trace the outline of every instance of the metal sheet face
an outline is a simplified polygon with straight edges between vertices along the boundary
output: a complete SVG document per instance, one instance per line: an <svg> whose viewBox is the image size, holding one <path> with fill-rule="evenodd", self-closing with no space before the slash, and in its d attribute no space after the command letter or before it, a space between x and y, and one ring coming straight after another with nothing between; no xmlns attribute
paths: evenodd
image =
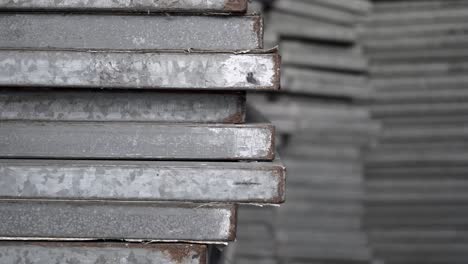
<svg viewBox="0 0 468 264"><path fill-rule="evenodd" d="M181 89L201 89L236 90L279 89L279 57L276 53L254 54L208 53L184 53L118 52L36 51L12 50L0 50L0 86L65 87L78 88L76 87L123 88L133 89L146 88Z"/></svg>
<svg viewBox="0 0 468 264"><path fill-rule="evenodd" d="M0 10L25 10L29 11L46 10L75 11L109 11L109 10L125 12L208 12L210 11L219 13L242 12L246 10L247 4L247 0L157 0L159 1L151 0L58 0L23 0L19 1L15 0L0 0Z"/></svg>
<svg viewBox="0 0 468 264"><path fill-rule="evenodd" d="M206 246L200 245L178 244L154 244L150 245L121 243L69 242L71 243L55 242L0 242L0 263L17 263L21 264L26 263L42 264L59 263L67 263L82 264L99 263L154 264L206 264L207 251Z"/></svg>
<svg viewBox="0 0 468 264"><path fill-rule="evenodd" d="M281 162L257 162L253 163L245 162L197 162L109 161L14 160L0 160L0 198L23 199L35 198L64 200L69 199L125 200L166 201L231 202L279 203L284 201L285 169Z"/></svg>
<svg viewBox="0 0 468 264"><path fill-rule="evenodd" d="M53 121L49 122L13 121L1 121L0 126L0 157L48 158L133 159L197 160L272 160L274 156L274 127L266 123L242 125L198 124L165 124L133 122L65 122Z"/></svg>
<svg viewBox="0 0 468 264"><path fill-rule="evenodd" d="M66 202L52 201L11 201L0 201L0 237L11 239L77 239L123 239L173 241L210 241L217 242L233 240L235 235L236 207L231 205L175 204L164 204L129 202L86 202L70 201Z"/></svg>
<svg viewBox="0 0 468 264"><path fill-rule="evenodd" d="M0 48L52 48L75 49L193 49L216 50L245 50L262 48L262 24L260 16L177 16L155 15L108 15L86 14L0 14Z"/></svg>
<svg viewBox="0 0 468 264"><path fill-rule="evenodd" d="M37 91L37 89L10 89L0 89L0 120L32 120L55 121L136 121L163 122L193 122L216 123L243 123L245 119L245 93L225 93L183 92L103 90L99 89L93 90L55 90Z"/></svg>

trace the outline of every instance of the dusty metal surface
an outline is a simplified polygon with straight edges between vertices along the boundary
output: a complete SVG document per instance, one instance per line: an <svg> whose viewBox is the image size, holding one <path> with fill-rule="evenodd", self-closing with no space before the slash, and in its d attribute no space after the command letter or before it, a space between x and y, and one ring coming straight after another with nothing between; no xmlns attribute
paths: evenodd
<svg viewBox="0 0 468 264"><path fill-rule="evenodd" d="M215 12L217 13L244 12L247 6L247 0L57 0L0 0L0 10L13 10L28 11L47 10L70 11L109 11L142 12Z"/></svg>
<svg viewBox="0 0 468 264"><path fill-rule="evenodd" d="M91 199L140 200L153 201L157 200L176 201L224 202L278 203L284 201L285 169L280 161L270 162L244 162L240 163L224 162L196 162L106 161L20 160L0 160L0 198L9 198L26 199L30 198L53 199Z"/></svg>
<svg viewBox="0 0 468 264"><path fill-rule="evenodd" d="M38 264L64 263L82 264L99 263L104 264L108 263L143 264L206 264L207 247L203 245L177 244L152 244L148 245L144 244L116 243L82 242L78 243L48 242L5 242L0 242L0 263L23 264L31 263Z"/></svg>
<svg viewBox="0 0 468 264"><path fill-rule="evenodd" d="M19 158L68 158L153 159L178 160L272 160L274 156L274 129L272 125L266 123L238 125L230 124L166 124L134 122L101 122L23 121L0 121L0 157Z"/></svg>
<svg viewBox="0 0 468 264"><path fill-rule="evenodd" d="M116 88L132 88L194 89L251 90L262 89L266 90L279 88L279 71L280 61L278 53L233 54L229 53L195 53L169 52L164 53L154 52L116 52L94 51L52 51L0 50L0 86L57 87L68 87L72 88L87 87Z"/></svg>
<svg viewBox="0 0 468 264"><path fill-rule="evenodd" d="M243 123L245 119L245 93L237 93L233 92L223 93L212 92L208 93L200 92L192 93L188 92L140 91L100 90L55 90L37 91L37 89L7 89L0 89L0 120L86 121L136 121L169 122Z"/></svg>
<svg viewBox="0 0 468 264"><path fill-rule="evenodd" d="M33 48L108 49L191 49L224 50L242 50L262 48L262 19L258 16L177 16L155 15L108 15L86 14L0 14L0 48Z"/></svg>
<svg viewBox="0 0 468 264"><path fill-rule="evenodd" d="M183 204L132 202L97 202L67 201L1 200L0 205L0 237L4 239L40 239L45 240L56 239L115 239L173 241L204 241L221 242L233 240L235 236L236 209L235 205Z"/></svg>

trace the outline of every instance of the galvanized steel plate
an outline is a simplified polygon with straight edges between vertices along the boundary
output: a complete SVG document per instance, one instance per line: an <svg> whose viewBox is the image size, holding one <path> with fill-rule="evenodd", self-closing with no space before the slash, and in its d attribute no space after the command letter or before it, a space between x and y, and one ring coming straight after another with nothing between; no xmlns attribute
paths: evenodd
<svg viewBox="0 0 468 264"><path fill-rule="evenodd" d="M64 263L83 264L97 263L108 264L112 263L139 264L206 264L207 254L207 249L205 245L183 244L148 244L116 243L92 242L5 242L0 242L0 262L22 264L30 263L39 264Z"/></svg>
<svg viewBox="0 0 468 264"><path fill-rule="evenodd" d="M211 12L221 13L242 12L246 11L247 5L247 0L58 0L5 0L0 0L0 10L29 11L47 10L68 11L103 11L138 12Z"/></svg>
<svg viewBox="0 0 468 264"><path fill-rule="evenodd" d="M0 198L7 198L27 199L31 198L50 199L91 199L138 200L155 201L159 200L174 201L225 202L280 203L284 201L285 175L285 169L280 161L270 162L204 162L179 162L173 161L165 162L143 161L98 161L44 160L0 160Z"/></svg>
<svg viewBox="0 0 468 264"><path fill-rule="evenodd" d="M32 13L10 14L0 14L0 48L52 48L75 49L188 49L223 50L242 50L262 48L262 21L260 16L177 16L155 15L109 15L87 14L53 14L49 13L41 14Z"/></svg>
<svg viewBox="0 0 468 264"><path fill-rule="evenodd" d="M106 88L151 89L149 88L202 90L206 89L231 90L267 90L279 88L279 71L280 59L277 53L234 54L230 53L221 53L135 52L76 51L75 51L0 50L0 86L31 87Z"/></svg>
<svg viewBox="0 0 468 264"><path fill-rule="evenodd" d="M48 122L36 121L0 121L0 157L17 158L36 158L133 159L195 160L272 160L274 156L274 129L272 125L263 123L241 125L225 124L164 124L141 122L72 122L52 121Z"/></svg>
<svg viewBox="0 0 468 264"><path fill-rule="evenodd" d="M33 88L29 89L7 89L0 89L0 120L32 120L55 121L136 121L165 122L193 122L216 123L243 123L245 119L245 92L194 92L138 91L106 90L98 89L94 90L80 89L69 90L57 89L42 91Z"/></svg>
<svg viewBox="0 0 468 264"><path fill-rule="evenodd" d="M121 239L151 241L206 241L217 242L230 241L235 238L236 207L232 205L186 204L131 202L99 202L65 201L1 200L0 207L0 238L7 239L55 240L66 239L80 240L87 239Z"/></svg>

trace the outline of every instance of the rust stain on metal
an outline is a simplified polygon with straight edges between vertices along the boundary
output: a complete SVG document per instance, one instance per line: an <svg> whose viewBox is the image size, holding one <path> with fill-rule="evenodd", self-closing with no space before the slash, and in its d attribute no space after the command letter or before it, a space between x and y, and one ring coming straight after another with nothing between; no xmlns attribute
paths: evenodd
<svg viewBox="0 0 468 264"><path fill-rule="evenodd" d="M236 237L237 229L237 217L238 205L234 205L231 210L230 221L230 225L228 239L230 241L235 241Z"/></svg>
<svg viewBox="0 0 468 264"><path fill-rule="evenodd" d="M274 72L275 70L273 77L272 76L273 89L276 90L280 90L281 88L280 86L281 82L281 57L278 52L277 50L276 53L274 57L275 67Z"/></svg>
<svg viewBox="0 0 468 264"><path fill-rule="evenodd" d="M190 245L180 245L176 248L175 249L174 245L165 244L159 244L156 248L168 254L171 258L173 260L179 263L183 263L184 259L186 259L188 255L189 256L192 251L196 252L198 257L201 259L203 258L206 259L206 246L202 245L196 245L198 246ZM204 263L206 262L200 261L200 263Z"/></svg>
<svg viewBox="0 0 468 264"><path fill-rule="evenodd" d="M225 10L231 12L246 12L247 8L247 0L225 0Z"/></svg>
<svg viewBox="0 0 468 264"><path fill-rule="evenodd" d="M276 129L275 126L271 125L267 127L270 130L272 137L270 141L270 144L268 150L267 149L266 159L270 160L274 160L275 158L276 147L274 146L276 145L275 138L276 138L275 133Z"/></svg>
<svg viewBox="0 0 468 264"><path fill-rule="evenodd" d="M245 111L242 110L228 117L223 120L223 123L235 124L239 124L244 123L245 119Z"/></svg>
<svg viewBox="0 0 468 264"><path fill-rule="evenodd" d="M258 38L257 43L258 41L258 47L259 45L260 49L263 49L264 44L263 41L264 37L263 24L263 17L261 16L256 16L254 17L253 18L254 21L253 26L253 31L257 33Z"/></svg>
<svg viewBox="0 0 468 264"><path fill-rule="evenodd" d="M286 186L286 169L284 166L280 166L280 167L275 168L274 172L273 172L275 176L277 176L279 180L278 181L278 197L272 202L275 203L280 204L285 202Z"/></svg>

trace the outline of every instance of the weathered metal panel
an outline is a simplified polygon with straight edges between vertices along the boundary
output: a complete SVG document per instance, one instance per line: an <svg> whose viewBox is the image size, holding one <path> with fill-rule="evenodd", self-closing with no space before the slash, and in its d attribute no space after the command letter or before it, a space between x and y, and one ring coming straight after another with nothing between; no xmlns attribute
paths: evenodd
<svg viewBox="0 0 468 264"><path fill-rule="evenodd" d="M193 122L216 123L245 123L245 93L228 92L224 93L212 92L208 93L200 92L132 91L110 90L65 90L59 89L44 91L37 91L37 89L10 89L0 89L0 120L33 120L56 121L139 121L162 122Z"/></svg>
<svg viewBox="0 0 468 264"><path fill-rule="evenodd" d="M220 242L233 240L235 236L236 209L235 205L185 204L130 202L97 202L67 201L1 200L0 205L0 237L4 239L38 239L42 240L59 239L72 239L76 240L91 239L121 239L150 241L154 240L161 241L205 241Z"/></svg>
<svg viewBox="0 0 468 264"><path fill-rule="evenodd" d="M20 121L1 121L0 126L0 157L19 158L75 158L146 159L185 160L272 160L274 156L274 127L266 123L252 123L244 125L223 124L166 124L134 122L104 122Z"/></svg>
<svg viewBox="0 0 468 264"><path fill-rule="evenodd" d="M90 161L36 160L0 160L0 198L9 198L26 199L30 198L51 199L99 199L162 201L235 202L273 203L283 202L285 193L285 168L279 161L250 163L214 162L205 163L195 162L178 162L174 161L164 162L142 161Z"/></svg>
<svg viewBox="0 0 468 264"><path fill-rule="evenodd" d="M250 90L263 89L279 89L279 71L280 59L276 52L272 53L246 54L220 53L138 52L73 51L52 51L0 50L0 86L65 87L75 88L88 87L137 89L141 88L186 89Z"/></svg>
<svg viewBox="0 0 468 264"><path fill-rule="evenodd" d="M66 11L102 11L147 12L213 12L220 13L245 12L247 7L247 1L245 0L158 0L159 1L151 0L58 0L23 0L19 1L15 0L0 0L0 10L29 11L47 10Z"/></svg>
<svg viewBox="0 0 468 264"><path fill-rule="evenodd" d="M87 242L5 242L0 242L0 263L22 264L31 263L38 264L65 263L82 264L99 263L152 264L206 264L207 253L207 249L205 245L183 244L141 244L121 243Z"/></svg>
<svg viewBox="0 0 468 264"><path fill-rule="evenodd" d="M242 50L262 48L262 21L260 16L179 16L153 15L121 15L75 14L33 14L25 14L0 14L0 48L42 48L87 49L195 49L218 50Z"/></svg>

